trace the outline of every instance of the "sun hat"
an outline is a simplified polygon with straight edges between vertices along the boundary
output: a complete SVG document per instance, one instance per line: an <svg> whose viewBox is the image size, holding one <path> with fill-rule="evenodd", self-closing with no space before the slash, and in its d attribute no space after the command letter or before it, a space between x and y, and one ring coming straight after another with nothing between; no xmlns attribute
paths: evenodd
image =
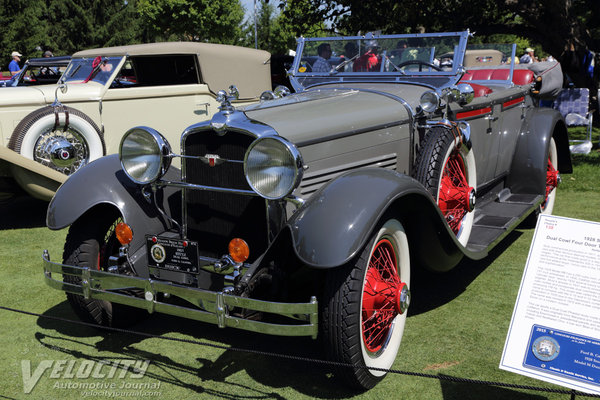
<svg viewBox="0 0 600 400"><path fill-rule="evenodd" d="M534 52L534 49L529 47L525 49L525 52L529 53L530 52Z"/></svg>
<svg viewBox="0 0 600 400"><path fill-rule="evenodd" d="M22 54L18 53L20 52L14 51L11 53L11 57L16 57L14 56L22 57Z"/></svg>

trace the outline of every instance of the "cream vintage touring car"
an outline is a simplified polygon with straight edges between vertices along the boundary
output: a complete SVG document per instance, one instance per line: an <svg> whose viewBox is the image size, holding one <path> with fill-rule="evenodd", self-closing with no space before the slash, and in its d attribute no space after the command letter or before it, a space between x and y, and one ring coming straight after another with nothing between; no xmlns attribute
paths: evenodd
<svg viewBox="0 0 600 400"><path fill-rule="evenodd" d="M82 166L106 154L116 153L123 133L132 126L143 124L159 127L169 139L176 142L180 132L188 125L208 119L217 111L216 93L220 88L235 83L239 91L238 105L256 101L262 92L271 88L268 52L234 46L189 42L168 42L86 50L74 54L58 85L46 85L4 88L0 93L0 179L0 192L13 191L15 184L10 178L15 178L19 186L35 197L49 200L60 183Z"/></svg>

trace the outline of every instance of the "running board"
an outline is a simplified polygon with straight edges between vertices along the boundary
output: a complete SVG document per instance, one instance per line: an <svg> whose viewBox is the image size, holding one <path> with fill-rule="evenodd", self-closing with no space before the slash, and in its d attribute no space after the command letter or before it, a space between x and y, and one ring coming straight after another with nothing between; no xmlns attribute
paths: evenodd
<svg viewBox="0 0 600 400"><path fill-rule="evenodd" d="M468 251L477 252L484 251L493 246L507 235L513 228L519 224L536 208L540 205L543 200L542 195L526 194L512 194L500 195L497 199L486 204L476 211L474 222L467 247Z"/></svg>

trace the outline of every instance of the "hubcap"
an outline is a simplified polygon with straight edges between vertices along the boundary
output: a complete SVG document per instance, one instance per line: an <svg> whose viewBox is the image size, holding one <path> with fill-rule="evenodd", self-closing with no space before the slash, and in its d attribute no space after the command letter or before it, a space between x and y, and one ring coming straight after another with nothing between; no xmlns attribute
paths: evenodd
<svg viewBox="0 0 600 400"><path fill-rule="evenodd" d="M376 245L371 256L365 278L362 302L362 327L363 339L366 349L372 353L378 352L384 347L391 332L392 324L396 316L405 313L410 303L410 293L408 287L399 277L394 248L388 239L381 239Z"/></svg>
<svg viewBox="0 0 600 400"><path fill-rule="evenodd" d="M34 160L55 170L70 175L82 166L87 163L89 156L89 152L85 142L78 133L68 130L64 132L56 131L48 131L42 134L35 144L34 153Z"/></svg>
<svg viewBox="0 0 600 400"><path fill-rule="evenodd" d="M452 231L457 235L460 230L462 221L466 214L474 209L476 196L475 189L469 186L467 181L464 163L463 159L458 150L454 150L450 156L442 172L438 198L438 205Z"/></svg>

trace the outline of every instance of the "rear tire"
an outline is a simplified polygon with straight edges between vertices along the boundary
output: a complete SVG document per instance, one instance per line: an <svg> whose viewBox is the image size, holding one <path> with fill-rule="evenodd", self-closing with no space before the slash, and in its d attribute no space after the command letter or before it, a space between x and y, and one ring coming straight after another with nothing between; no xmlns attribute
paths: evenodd
<svg viewBox="0 0 600 400"><path fill-rule="evenodd" d="M551 138L548 152L548 160L546 178L546 189L545 200L540 207L539 213L548 215L552 214L556 196L556 191L558 183L558 173L556 169L558 165L558 157L556 144L554 138Z"/></svg>
<svg viewBox="0 0 600 400"><path fill-rule="evenodd" d="M386 375L385 371L368 369L368 367L388 369L393 365L402 339L410 296L408 290L410 283L410 261L408 241L402 224L394 219L390 219L374 233L358 258L353 262L328 272L322 312L322 335L323 343L330 360L352 365L353 367L337 367L337 373L354 387L364 390L373 387Z"/></svg>

